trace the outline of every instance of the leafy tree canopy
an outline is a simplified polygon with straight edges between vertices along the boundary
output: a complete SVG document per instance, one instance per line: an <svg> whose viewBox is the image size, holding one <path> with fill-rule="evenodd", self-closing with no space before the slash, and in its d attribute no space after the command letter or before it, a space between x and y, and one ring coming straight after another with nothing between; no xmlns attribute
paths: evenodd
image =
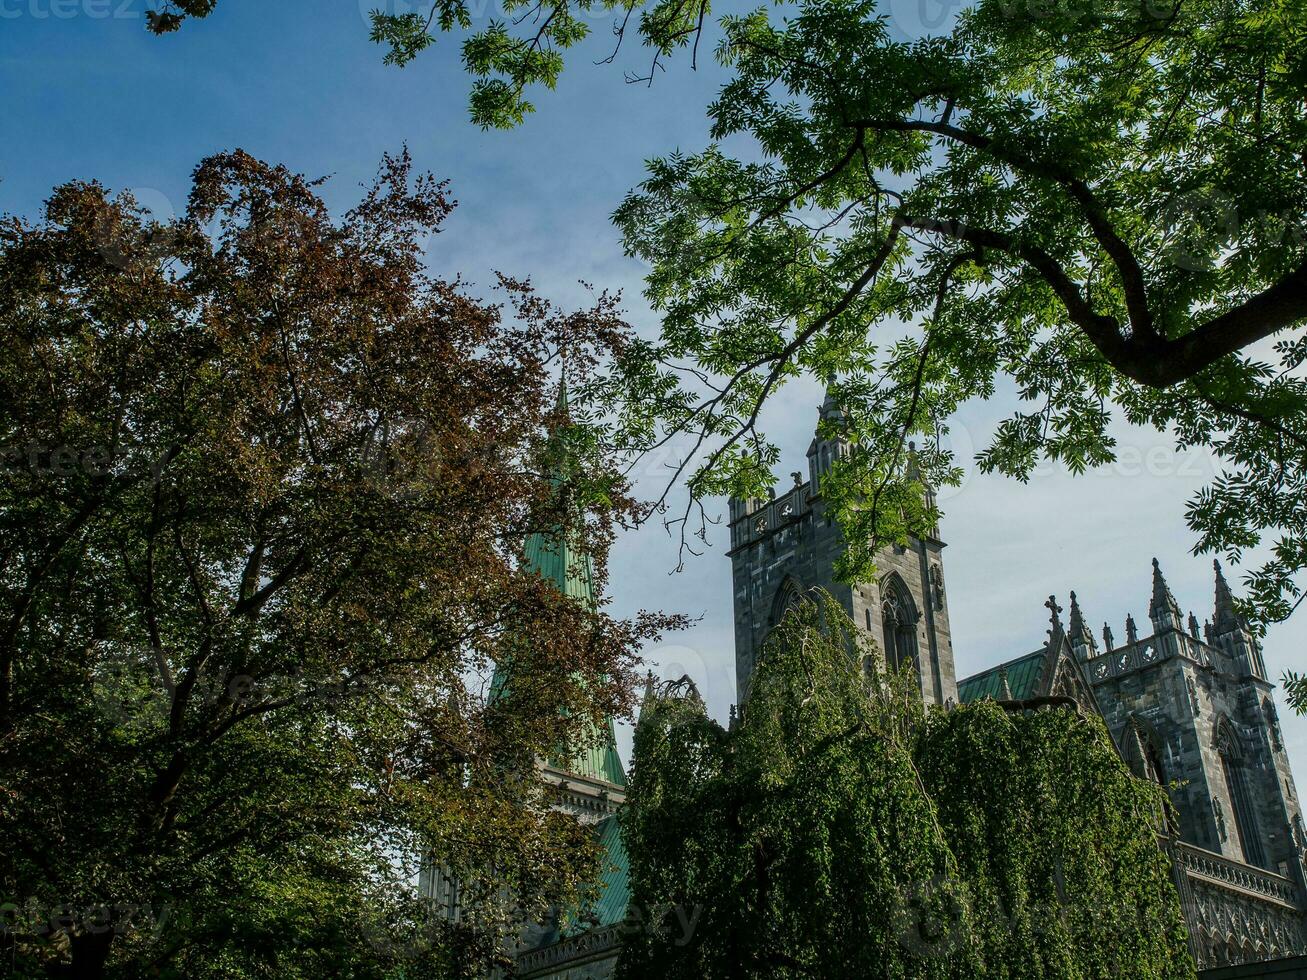
<svg viewBox="0 0 1307 980"><path fill-rule="evenodd" d="M92 182L57 187L41 220L0 222L0 689L0 900L18 905L14 956L23 969L161 976L382 976L395 967L452 972L496 954L499 884L511 884L526 916L571 900L595 870L588 834L542 799L534 761L547 751L580 747L604 717L629 710L636 648L671 621L650 615L626 622L569 600L523 564L526 536L565 528L593 557L599 577L615 525L635 515L634 501L582 415L569 421L556 413L558 354L578 380L630 340L607 297L589 311L556 311L521 282L502 280L510 309L484 303L423 271L422 245L451 209L444 185L389 157L355 209L334 219L310 181L235 151L199 165L185 215L162 225ZM426 850L464 880L469 917L445 932L412 893L413 861ZM512 677L502 698L486 697L494 664ZM560 442L572 464L559 484Z"/></svg>
<svg viewBox="0 0 1307 980"><path fill-rule="evenodd" d="M621 817L631 864L633 908L682 905L679 921L697 923L691 938L629 926L619 969L622 977L816 977L1193 978L1177 896L1155 834L1164 798L1159 789L1134 778L1117 755L1102 722L1063 708L1011 715L991 701L927 715L909 675L882 672L878 655L830 596L820 595L788 614L766 645L737 728L729 733L708 718L696 696L666 688L645 703L637 728L630 797Z"/></svg>
<svg viewBox="0 0 1307 980"><path fill-rule="evenodd" d="M876 546L931 526L903 460L908 439L921 441L920 474L941 485L959 479L958 462L942 444L953 411L966 399L1002 397L1015 407L978 455L980 467L1025 480L1042 457L1078 472L1114 459L1113 417L1168 430L1181 447L1210 447L1221 473L1187 505L1197 549L1223 551L1233 561L1258 544L1270 545L1270 559L1249 574L1250 612L1261 623L1285 618L1300 601L1307 558L1307 395L1301 379L1307 306L1307 190L1301 150L1307 143L1307 16L1298 0L976 0L940 35L903 40L875 0L802 1L718 17L718 55L731 77L709 108L713 145L651 161L648 179L615 212L628 251L649 263L648 297L665 318L661 340L631 350L623 373L602 393L623 410L619 436L638 449L673 435L688 436L696 451L686 465L692 502L714 493L764 494L777 451L756 425L761 405L788 380L807 372L833 387L857 449L826 488L852 541L871 544L850 554L845 573L865 578ZM706 0L507 0L507 16L464 40L473 122L486 127L516 126L531 109L531 88L552 85L596 12L612 11L619 39L634 31L651 58L649 80L683 47L695 58L714 13ZM373 38L401 65L432 44L440 31L467 31L473 21L466 0L436 0L425 13L373 13ZM174 4L175 14L207 14L207 2Z"/></svg>

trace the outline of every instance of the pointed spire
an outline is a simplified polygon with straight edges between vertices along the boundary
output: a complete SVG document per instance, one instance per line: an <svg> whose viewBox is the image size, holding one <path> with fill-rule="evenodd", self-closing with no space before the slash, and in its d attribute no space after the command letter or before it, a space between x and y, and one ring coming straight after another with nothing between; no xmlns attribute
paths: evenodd
<svg viewBox="0 0 1307 980"><path fill-rule="evenodd" d="M1071 589L1070 594L1070 634L1074 636L1079 633L1085 631L1085 626L1081 610L1079 606L1077 595L1075 591Z"/></svg>
<svg viewBox="0 0 1307 980"><path fill-rule="evenodd" d="M819 493L822 478L834 462L847 453L849 443L843 431L845 416L836 399L833 390L828 385L823 403L820 408L817 429L807 451L809 463L809 478L814 492ZM831 427L836 430L833 436L823 434L823 423L833 423Z"/></svg>
<svg viewBox="0 0 1307 980"><path fill-rule="evenodd" d="M1069 638L1073 646L1096 650L1097 646L1095 639L1085 623L1074 589L1070 594Z"/></svg>
<svg viewBox="0 0 1307 980"><path fill-rule="evenodd" d="M1000 685L999 700L1008 701L1013 700L1013 695L1010 687L1008 675L1005 667L1000 667L998 672Z"/></svg>
<svg viewBox="0 0 1307 980"><path fill-rule="evenodd" d="M569 396L565 373L559 378L557 395L553 409L548 420L550 427L546 446L545 457L549 479L553 485L566 491L569 480L575 473L576 461L568 443L568 431L572 426Z"/></svg>
<svg viewBox="0 0 1307 980"><path fill-rule="evenodd" d="M1125 628L1126 632L1126 643L1132 645L1138 642L1138 634L1137 627L1132 615L1128 614L1126 620Z"/></svg>
<svg viewBox="0 0 1307 980"><path fill-rule="evenodd" d="M573 546L568 540L566 535L535 532L528 537L525 549L527 568L556 586L560 592L592 609L597 605L592 564L588 555Z"/></svg>
<svg viewBox="0 0 1307 980"><path fill-rule="evenodd" d="M1179 607L1167 584L1157 559L1153 557L1153 590L1150 611L1150 618L1157 624L1171 624L1178 628L1181 620L1181 615Z"/></svg>
<svg viewBox="0 0 1307 980"><path fill-rule="evenodd" d="M1114 649L1114 634L1107 622L1104 622L1102 632L1105 650L1109 651Z"/></svg>
<svg viewBox="0 0 1307 980"><path fill-rule="evenodd" d="M589 555L579 549L573 535L562 526L546 532L537 531L529 535L525 544L526 565L529 570L550 581L564 594L593 609L597 605L592 564ZM569 424L565 421L557 426L550 435L549 461L551 482L565 493L572 462L562 431ZM570 407L565 373L560 378L555 410L566 419Z"/></svg>
<svg viewBox="0 0 1307 980"><path fill-rule="evenodd" d="M820 417L823 419L834 417L838 418L843 416L843 412L838 403L835 397L832 389L828 386L826 389L824 399L820 409Z"/></svg>
<svg viewBox="0 0 1307 980"><path fill-rule="evenodd" d="M590 610L597 608L597 594L591 557L564 525L545 531L535 531L528 535L524 548L524 568L554 585L561 593ZM549 765L576 777L601 780L620 786L626 785L625 771L616 746L615 728L612 716L607 716L599 726L591 728L583 746L570 759L555 751L548 760ZM550 435L551 463L550 479L556 487L565 486L569 461L565 443L556 428ZM491 682L492 698L502 697L507 689L507 664L497 662ZM569 406L565 379L561 379L556 409L565 414ZM654 679L651 671L646 679L651 687Z"/></svg>
<svg viewBox="0 0 1307 980"><path fill-rule="evenodd" d="M1195 640L1199 640L1199 624L1194 614L1191 610L1188 617L1188 627L1191 637Z"/></svg>
<svg viewBox="0 0 1307 980"><path fill-rule="evenodd" d="M1224 577L1219 560L1214 560L1213 565L1216 579L1215 586L1215 610L1213 624L1213 633L1218 634L1243 628L1245 624L1235 609L1233 595Z"/></svg>

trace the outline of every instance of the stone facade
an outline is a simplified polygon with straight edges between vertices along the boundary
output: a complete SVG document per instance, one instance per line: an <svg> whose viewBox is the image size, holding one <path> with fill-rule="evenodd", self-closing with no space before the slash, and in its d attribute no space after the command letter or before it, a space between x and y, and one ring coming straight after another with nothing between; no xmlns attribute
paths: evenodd
<svg viewBox="0 0 1307 980"><path fill-rule="evenodd" d="M1274 960L1304 952L1302 882L1255 868L1180 841L1171 843L1182 903L1190 930L1190 946L1201 969Z"/></svg>
<svg viewBox="0 0 1307 980"><path fill-rule="evenodd" d="M1177 814L1177 859L1186 882L1182 895L1200 968L1258 960L1304 951L1303 919L1307 882L1304 878L1307 834L1260 645L1237 614L1230 591L1217 564L1213 617L1201 628L1191 612L1186 621L1155 560L1149 616L1152 630L1142 638L1132 617L1127 617L1124 642L1117 643L1110 628L1104 627L1102 648L1080 621L1072 631L1073 648L1084 665L1106 724L1137 774L1165 785Z"/></svg>
<svg viewBox="0 0 1307 980"><path fill-rule="evenodd" d="M767 500L731 500L729 505L738 700L745 702L752 671L767 636L787 609L808 589L823 588L842 604L857 625L868 632L897 664L909 659L916 666L924 700L934 705L958 700L942 558L944 544L936 537L913 541L906 547L885 548L877 557L878 582L854 587L835 579L835 563L846 547L840 529L820 494L822 480L834 461L849 450L844 442L817 437L808 450L808 480L796 471L791 488ZM829 400L821 409L822 418L831 418L838 411Z"/></svg>
<svg viewBox="0 0 1307 980"><path fill-rule="evenodd" d="M1237 614L1229 589L1217 566L1213 618L1202 629L1191 613L1186 623L1156 561L1150 610L1151 632L1143 638L1129 616L1120 645L1105 624L1102 647L1086 625L1077 597L1072 593L1069 625L1064 628L1056 599L1049 597L1051 628L1043 647L960 683L955 674L942 553L945 546L938 533L877 554L878 582L853 587L835 579L835 564L845 544L821 497L822 476L849 447L818 435L808 450L808 478L793 473L793 487L766 500L731 500L730 523L738 697L745 702L754 666L769 632L804 591L818 586L830 592L896 663L908 658L917 666L924 701L942 706L983 695L1016 702L1068 697L1083 710L1100 712L1125 760L1139 776L1165 784L1176 812L1163 846L1170 856L1199 968L1276 958L1307 950L1303 919L1307 909L1307 835L1259 644ZM821 408L822 419L838 418L830 399Z"/></svg>
<svg viewBox="0 0 1307 980"><path fill-rule="evenodd" d="M515 976L521 980L609 980L615 973L621 941L620 928L615 925L587 930L576 935L519 954L515 961Z"/></svg>

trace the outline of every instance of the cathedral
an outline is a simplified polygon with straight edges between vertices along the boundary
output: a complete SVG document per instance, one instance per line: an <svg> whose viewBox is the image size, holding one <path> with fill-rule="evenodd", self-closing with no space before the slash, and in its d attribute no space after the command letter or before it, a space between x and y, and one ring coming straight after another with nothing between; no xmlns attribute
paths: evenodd
<svg viewBox="0 0 1307 980"><path fill-rule="evenodd" d="M878 582L850 586L835 579L834 566L844 547L840 530L820 498L823 477L848 445L818 436L809 447L807 480L796 472L792 487L767 499L729 502L738 700L746 701L754 665L769 631L805 591L818 586L830 592L894 663L914 665L924 702L945 708L987 697L1014 708L1059 701L1102 716L1125 763L1139 776L1164 785L1177 815L1159 841L1169 859L1199 969L1280 958L1307 952L1307 835L1259 643L1239 616L1218 563L1211 616L1202 626L1191 612L1186 619L1154 559L1148 624L1143 630L1128 616L1120 640L1106 624L1096 638L1074 592L1066 609L1048 597L1050 628L1036 649L970 677L956 678L940 531L902 547L885 548L877 557ZM615 814L625 798L625 776L609 728L607 745L568 766L544 765L544 776L557 787L559 805L593 826L606 855L603 897L585 922L565 933L550 931L517 955L518 976L572 980L609 977L614 968L627 901L626 858ZM594 601L588 577L557 543L544 542L531 550L538 570L581 601ZM454 886L433 873L424 884L452 915ZM828 398L822 417L837 411Z"/></svg>

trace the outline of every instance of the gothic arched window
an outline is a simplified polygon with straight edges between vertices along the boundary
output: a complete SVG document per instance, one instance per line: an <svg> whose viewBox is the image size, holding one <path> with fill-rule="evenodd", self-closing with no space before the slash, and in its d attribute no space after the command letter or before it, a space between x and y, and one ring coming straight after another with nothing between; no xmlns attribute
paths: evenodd
<svg viewBox="0 0 1307 980"><path fill-rule="evenodd" d="M799 587L793 579L787 579L778 591L773 603L770 625L774 627L779 624L788 611L799 606L801 599L801 592Z"/></svg>
<svg viewBox="0 0 1307 980"><path fill-rule="evenodd" d="M918 613L910 595L898 576L891 576L882 585L882 626L885 655L889 664L896 669L909 663L919 673L917 638L917 627Z"/></svg>
<svg viewBox="0 0 1307 980"><path fill-rule="evenodd" d="M1234 818L1244 859L1247 863L1264 868L1268 866L1257 822L1248 785L1242 749L1237 736L1227 720L1222 720L1217 730L1217 747L1227 791L1234 813Z"/></svg>
<svg viewBox="0 0 1307 980"><path fill-rule="evenodd" d="M1160 755L1154 743L1150 739L1146 744L1146 757L1147 773L1149 777L1163 787L1167 787L1166 773Z"/></svg>

